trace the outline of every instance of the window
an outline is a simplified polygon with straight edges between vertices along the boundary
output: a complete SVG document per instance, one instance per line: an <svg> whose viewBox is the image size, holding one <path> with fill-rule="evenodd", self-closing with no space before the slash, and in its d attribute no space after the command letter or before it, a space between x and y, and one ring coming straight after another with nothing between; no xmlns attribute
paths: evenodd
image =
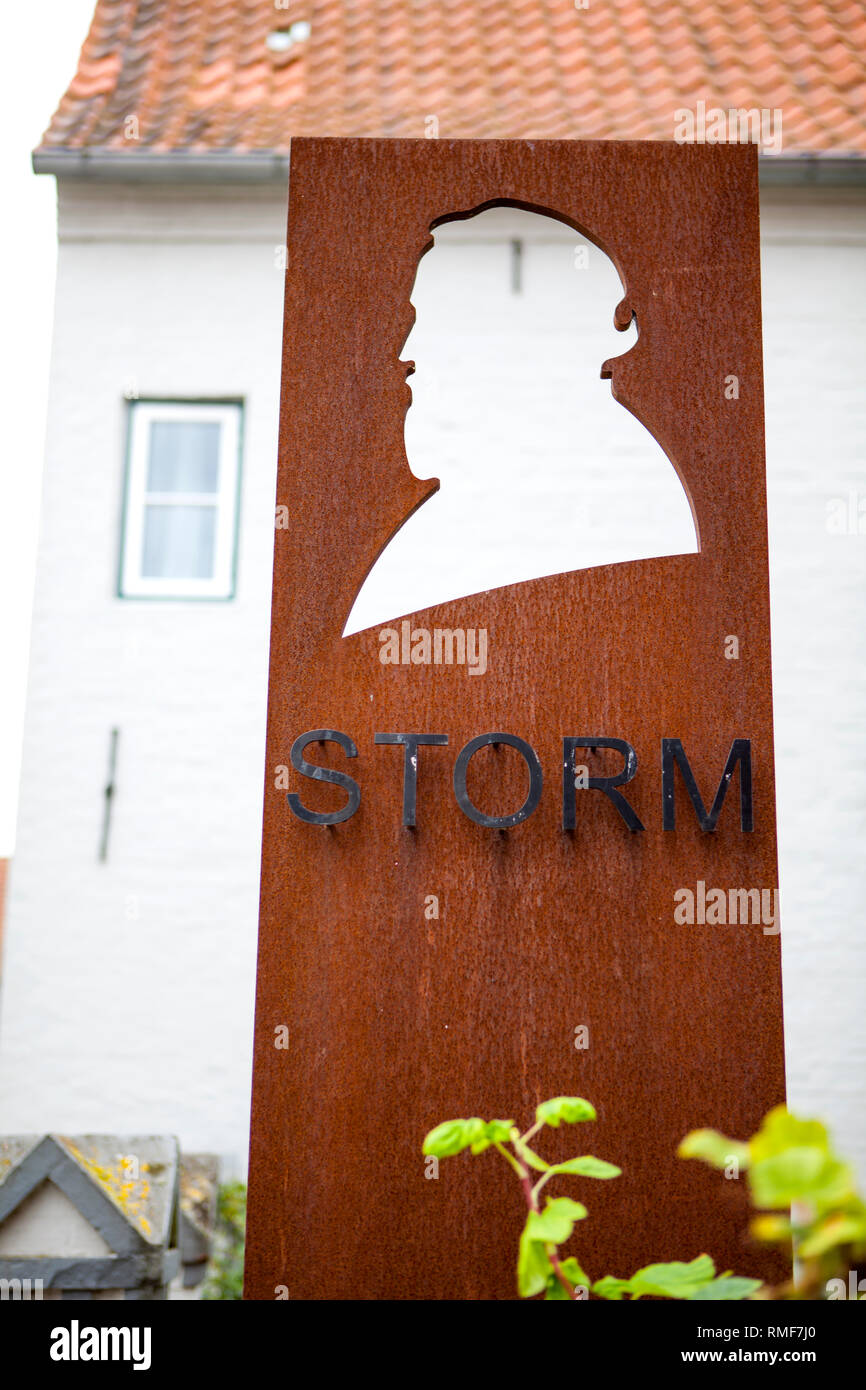
<svg viewBox="0 0 866 1390"><path fill-rule="evenodd" d="M232 597L234 585L241 412L239 403L141 402L131 405L120 593L122 597L226 599Z"/></svg>

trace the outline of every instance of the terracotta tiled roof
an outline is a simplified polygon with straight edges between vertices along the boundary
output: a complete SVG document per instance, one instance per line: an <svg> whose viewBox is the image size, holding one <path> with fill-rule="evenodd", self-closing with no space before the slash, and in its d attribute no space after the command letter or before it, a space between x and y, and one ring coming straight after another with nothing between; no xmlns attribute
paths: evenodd
<svg viewBox="0 0 866 1390"><path fill-rule="evenodd" d="M674 138L676 108L723 107L782 109L784 154L866 155L866 7L863 0L506 0L234 0L99 0L77 71L39 148L140 152L286 152L291 134L424 135L427 117L436 117L441 137L553 137Z"/></svg>

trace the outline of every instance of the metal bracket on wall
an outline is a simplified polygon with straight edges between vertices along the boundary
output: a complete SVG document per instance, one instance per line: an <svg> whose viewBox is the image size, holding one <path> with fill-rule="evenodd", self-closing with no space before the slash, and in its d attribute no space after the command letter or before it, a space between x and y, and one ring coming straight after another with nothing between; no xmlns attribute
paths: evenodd
<svg viewBox="0 0 866 1390"><path fill-rule="evenodd" d="M104 803L102 825L98 858L100 862L106 862L108 854L108 847L113 799L116 791L115 779L119 736L119 728L112 728L110 735L108 771L108 779L104 789Z"/></svg>

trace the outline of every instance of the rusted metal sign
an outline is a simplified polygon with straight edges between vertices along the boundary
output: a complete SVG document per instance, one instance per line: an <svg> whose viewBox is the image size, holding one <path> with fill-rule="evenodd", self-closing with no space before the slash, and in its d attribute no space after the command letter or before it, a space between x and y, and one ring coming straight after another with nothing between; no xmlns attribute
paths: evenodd
<svg viewBox="0 0 866 1390"><path fill-rule="evenodd" d="M557 1094L586 1095L600 1112L585 1147L622 1166L622 1178L576 1191L591 1208L575 1246L593 1277L708 1251L720 1268L773 1277L777 1259L747 1246L745 1186L674 1157L681 1136L701 1125L746 1137L784 1093L778 924L772 915L732 926L718 905L771 897L777 886L765 500L756 151L752 147L648 143L309 139L292 142L278 499L288 526L276 530L246 1285L252 1299L514 1299L514 1253L523 1215L504 1163L449 1159L435 1181L426 1176L420 1143L431 1125L455 1116L510 1116L528 1124L537 1103ZM401 351L413 320L411 286L434 225L497 203L556 216L610 255L626 288L616 323L638 322L638 345L604 367L615 397L647 426L673 462L692 503L700 552L607 566L520 583L394 620L395 641L484 628L490 654L483 679L469 679L460 661L382 661L379 629L341 636L363 579L388 540L436 487L411 475L402 440L408 393ZM549 1157L574 1152L574 1131L550 1131Z"/></svg>

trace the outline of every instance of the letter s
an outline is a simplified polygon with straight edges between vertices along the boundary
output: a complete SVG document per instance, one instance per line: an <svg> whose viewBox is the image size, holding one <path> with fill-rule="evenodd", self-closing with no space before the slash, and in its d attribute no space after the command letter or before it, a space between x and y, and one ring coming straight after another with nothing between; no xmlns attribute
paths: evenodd
<svg viewBox="0 0 866 1390"><path fill-rule="evenodd" d="M318 781L339 785L348 792L348 801L342 810L329 813L318 813L307 810L295 793L286 793L290 808L295 816L306 823L318 825L335 825L349 819L358 808L361 798L360 788L352 778L341 772L308 763L303 756L304 751L310 743L332 741L337 742L349 757L358 757L356 746L348 736L338 731L326 730L313 730L298 737L293 744L290 755L291 765L302 775Z"/></svg>

